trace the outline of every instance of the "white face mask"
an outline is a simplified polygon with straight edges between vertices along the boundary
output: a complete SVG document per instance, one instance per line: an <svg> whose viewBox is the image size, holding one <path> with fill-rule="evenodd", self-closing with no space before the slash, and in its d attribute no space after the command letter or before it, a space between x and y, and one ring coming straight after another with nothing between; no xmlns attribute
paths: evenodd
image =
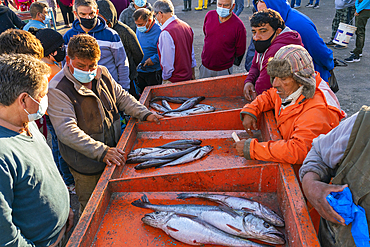
<svg viewBox="0 0 370 247"><path fill-rule="evenodd" d="M46 94L41 100L40 103L38 102L29 95L30 98L39 105L39 108L37 112L32 114L30 114L25 108L24 110L28 115L29 122L31 122L40 119L46 112L48 105L48 98Z"/></svg>

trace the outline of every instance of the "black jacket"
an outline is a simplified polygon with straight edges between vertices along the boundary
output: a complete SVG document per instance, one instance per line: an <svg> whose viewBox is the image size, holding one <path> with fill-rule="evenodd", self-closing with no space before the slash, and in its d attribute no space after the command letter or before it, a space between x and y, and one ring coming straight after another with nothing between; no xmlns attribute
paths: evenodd
<svg viewBox="0 0 370 247"><path fill-rule="evenodd" d="M8 29L18 27L16 28L22 29L23 27L26 23L21 20L12 10L7 7L3 5L0 5L0 34Z"/></svg>

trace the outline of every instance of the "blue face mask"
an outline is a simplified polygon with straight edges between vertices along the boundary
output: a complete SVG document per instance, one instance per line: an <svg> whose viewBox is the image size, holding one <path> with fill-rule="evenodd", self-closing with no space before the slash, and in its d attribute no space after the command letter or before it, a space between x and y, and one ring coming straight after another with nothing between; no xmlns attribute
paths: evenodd
<svg viewBox="0 0 370 247"><path fill-rule="evenodd" d="M139 7L144 7L146 4L146 0L136 0L134 1L135 5L137 5Z"/></svg>
<svg viewBox="0 0 370 247"><path fill-rule="evenodd" d="M32 114L30 114L25 108L24 110L28 115L29 122L31 122L40 119L45 114L48 107L48 98L46 94L41 100L40 103L38 102L29 95L30 98L39 105L39 108L37 112Z"/></svg>
<svg viewBox="0 0 370 247"><path fill-rule="evenodd" d="M216 9L218 15L223 18L224 18L230 15L230 9L219 7L217 7L217 11Z"/></svg>
<svg viewBox="0 0 370 247"><path fill-rule="evenodd" d="M140 27L138 25L137 28L138 31L143 33L147 31L148 30L146 26L148 22L147 21L145 25Z"/></svg>
<svg viewBox="0 0 370 247"><path fill-rule="evenodd" d="M95 77L97 73L97 69L96 69L92 71L83 71L76 68L71 64L71 65L74 69L74 71L73 75L79 82L84 83L88 83L92 81Z"/></svg>
<svg viewBox="0 0 370 247"><path fill-rule="evenodd" d="M44 24L49 24L51 19L51 18L49 15L45 15L45 19L43 21Z"/></svg>

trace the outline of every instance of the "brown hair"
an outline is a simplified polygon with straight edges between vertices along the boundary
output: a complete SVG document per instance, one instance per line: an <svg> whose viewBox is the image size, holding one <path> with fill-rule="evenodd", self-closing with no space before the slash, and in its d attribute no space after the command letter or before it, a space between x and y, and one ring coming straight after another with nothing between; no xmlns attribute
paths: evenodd
<svg viewBox="0 0 370 247"><path fill-rule="evenodd" d="M87 34L78 34L80 35L76 35L71 38L68 44L67 53L70 58L73 59L77 57L81 59L87 59L92 61L99 60L100 58L101 52L98 44L95 38Z"/></svg>
<svg viewBox="0 0 370 247"><path fill-rule="evenodd" d="M38 13L43 13L44 8L45 8L49 7L45 4L40 2L33 2L30 7L30 14L33 19L35 19Z"/></svg>
<svg viewBox="0 0 370 247"><path fill-rule="evenodd" d="M14 53L29 54L39 59L43 58L44 50L40 41L35 36L28 32L23 30L13 29L8 29L0 35L0 54L9 54Z"/></svg>

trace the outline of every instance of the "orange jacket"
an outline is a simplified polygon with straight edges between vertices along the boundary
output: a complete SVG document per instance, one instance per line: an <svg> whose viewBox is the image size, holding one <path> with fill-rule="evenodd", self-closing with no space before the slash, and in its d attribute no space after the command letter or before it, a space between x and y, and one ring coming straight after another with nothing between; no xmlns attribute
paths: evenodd
<svg viewBox="0 0 370 247"><path fill-rule="evenodd" d="M250 159L285 163L296 164L302 164L308 152L311 148L312 140L321 134L325 134L338 125L341 119L347 115L340 109L339 103L335 94L331 91L326 82L322 80L318 72L316 72L316 89L314 97L306 100L302 94L294 105L289 106L280 111L281 99L278 95L275 88L271 88L260 95L252 102L244 106L241 112L242 119L245 113L254 116L258 119L263 112L275 109L275 116L277 123L277 127L283 139L278 141L258 142L258 139L248 139L245 144L244 149L244 155L246 159Z"/></svg>

